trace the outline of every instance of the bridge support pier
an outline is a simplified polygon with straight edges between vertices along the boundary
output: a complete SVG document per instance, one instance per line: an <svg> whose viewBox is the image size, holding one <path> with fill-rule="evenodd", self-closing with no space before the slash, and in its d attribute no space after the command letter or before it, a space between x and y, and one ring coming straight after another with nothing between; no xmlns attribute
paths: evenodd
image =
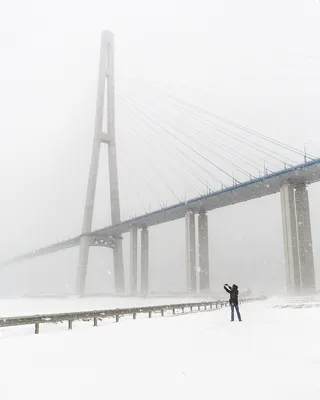
<svg viewBox="0 0 320 400"><path fill-rule="evenodd" d="M84 294L87 273L87 269L89 254L90 236L82 236L80 240L80 245L79 260L77 272L76 283L76 293L82 295Z"/></svg>
<svg viewBox="0 0 320 400"><path fill-rule="evenodd" d="M196 253L195 230L195 214L193 210L187 210L185 217L186 239L186 267L187 285L187 289L189 293L195 293L197 289L196 270Z"/></svg>
<svg viewBox="0 0 320 400"><path fill-rule="evenodd" d="M299 258L296 218L295 209L295 199L294 188L292 184L288 183L282 185L280 190L282 213L283 236L285 257L286 279L287 290L289 294L301 293L301 284Z"/></svg>
<svg viewBox="0 0 320 400"><path fill-rule="evenodd" d="M310 215L308 193L305 183L296 187L295 193L298 239L299 253L301 284L302 293L315 292L315 278L314 265L312 241Z"/></svg>
<svg viewBox="0 0 320 400"><path fill-rule="evenodd" d="M144 227L141 231L141 293L145 296L147 296L149 292L149 233L147 227Z"/></svg>
<svg viewBox="0 0 320 400"><path fill-rule="evenodd" d="M206 212L200 212L198 218L198 229L199 251L199 288L200 292L205 292L210 290L209 262L209 258L208 235L208 218Z"/></svg>
<svg viewBox="0 0 320 400"><path fill-rule="evenodd" d="M315 292L315 280L313 254L308 195L306 184L296 185L292 183L285 183L280 189L282 212L283 234L285 255L287 291L291 294L298 294L302 292Z"/></svg>
<svg viewBox="0 0 320 400"><path fill-rule="evenodd" d="M129 283L129 293L134 296L137 292L137 275L138 269L137 271L138 257L138 245L137 226L136 228L135 226L131 228L130 233L130 262Z"/></svg>
<svg viewBox="0 0 320 400"><path fill-rule="evenodd" d="M115 289L117 293L125 293L125 286L124 273L123 256L122 239L116 239L116 246L113 250L114 272L114 281Z"/></svg>

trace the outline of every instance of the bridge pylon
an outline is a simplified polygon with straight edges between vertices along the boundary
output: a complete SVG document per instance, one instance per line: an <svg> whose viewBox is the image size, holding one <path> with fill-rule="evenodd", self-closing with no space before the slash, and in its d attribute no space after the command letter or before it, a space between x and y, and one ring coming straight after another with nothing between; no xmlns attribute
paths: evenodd
<svg viewBox="0 0 320 400"><path fill-rule="evenodd" d="M96 106L95 125L91 159L86 197L79 256L76 285L76 293L80 295L84 295L86 280L90 245L92 244L92 227L94 204L99 166L100 150L101 145L107 144L108 148L109 179L110 185L111 220L113 225L118 225L121 221L117 163L117 158L115 134L115 95L114 72L114 37L112 33L108 31L103 31L101 37L100 56L97 93ZM122 237L113 237L111 246L106 239L104 246L113 248L115 284L116 292L121 293L125 292L122 241ZM107 101L107 123L106 132L104 129L104 115L105 97Z"/></svg>

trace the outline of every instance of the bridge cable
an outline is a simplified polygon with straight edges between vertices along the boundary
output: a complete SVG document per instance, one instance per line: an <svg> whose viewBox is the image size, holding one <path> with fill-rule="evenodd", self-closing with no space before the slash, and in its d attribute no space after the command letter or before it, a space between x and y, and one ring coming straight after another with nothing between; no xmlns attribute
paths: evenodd
<svg viewBox="0 0 320 400"><path fill-rule="evenodd" d="M171 155L172 158L183 167L188 170L188 172L192 174L197 180L210 189L210 192L214 190L208 186L210 185L205 181L187 165L184 163L178 160L176 156L175 156L158 140L156 140L159 145L165 150L167 154ZM132 110L128 109L134 116L139 123L141 123L148 128L149 128L149 132L154 133L155 133L159 136L162 137L162 135L151 127L145 120L141 118L141 116L136 113ZM171 145L181 154L188 159L190 159L183 151L174 144ZM190 160L194 163L201 169L203 170L203 167L193 160ZM211 177L211 173L204 169L204 172L208 173ZM202 195L201 193L197 191L200 195Z"/></svg>
<svg viewBox="0 0 320 400"><path fill-rule="evenodd" d="M255 169L256 169L258 165L259 169L262 165L246 156L223 143L222 142L212 138L211 136L207 136L204 132L198 129L199 128L192 127L193 131L194 131L204 138L206 139L218 148L219 148L226 152L226 153L231 155L231 153L229 152L235 153L241 161L242 161L251 167ZM179 124L181 124L189 128L189 125L184 121L180 118L174 117L176 116L171 116L171 118L177 122ZM157 107L161 110L159 107L153 104L156 108ZM252 153L251 154L256 157L258 157ZM256 164L257 165L252 165L252 163ZM248 161L250 162L246 161L245 160L250 160ZM227 150L224 149L226 148Z"/></svg>
<svg viewBox="0 0 320 400"><path fill-rule="evenodd" d="M136 187L135 183L131 180L128 181L133 189L133 193L137 193L136 194L146 214L148 214L148 211L139 194L139 192ZM103 146L103 147L105 151L106 157L107 155L106 146ZM128 170L130 168L129 164L128 166ZM125 159L124 162L125 164Z"/></svg>
<svg viewBox="0 0 320 400"><path fill-rule="evenodd" d="M232 121L224 117L220 116L201 107L195 105L187 101L181 99L167 92L162 89L156 88L150 84L144 82L144 84L153 88L161 92L166 96L177 102L184 104L190 107L213 117L217 119L235 127L239 129L247 132L257 137L264 139L264 140L291 151L299 155L304 155L304 152L302 151L275 139L269 137L254 130L240 124ZM310 153L308 158L314 159L317 157L313 157Z"/></svg>
<svg viewBox="0 0 320 400"><path fill-rule="evenodd" d="M186 157L188 159L203 171L216 181L221 184L222 188L226 186L223 182L214 176L212 174L209 170L201 165L196 161L192 158L184 153L176 144L172 143L171 142L171 146L175 147L179 153ZM161 127L161 125L155 122L154 123L155 126L162 128L160 129L166 131L166 129ZM150 127L150 123L148 124L145 120L145 119L141 119L142 122L146 125ZM145 116L145 114L139 110L139 113L143 116ZM130 102L126 102L135 109L137 108L133 106L132 106ZM146 119L152 121L153 123L152 118L146 117ZM206 186L208 187L208 183L203 181ZM152 128L150 129L154 132L156 132L157 131ZM211 191L215 191L213 189L209 187ZM160 133L158 131L157 134L158 134L162 137ZM124 98L123 101L127 101Z"/></svg>
<svg viewBox="0 0 320 400"><path fill-rule="evenodd" d="M291 167L294 165L285 162L264 150L266 149L272 153L277 154L281 157L283 157L282 155L273 151L255 142L250 142L248 143L246 138L227 129L222 127L218 126L210 121L202 119L193 115L188 111L176 105L172 104L171 106L186 114L206 125L212 128L217 131L218 131L231 138L236 140L241 143L262 153L282 163L290 165ZM296 164L296 162L292 160L287 157L284 157L294 164ZM268 162L276 168L279 167L269 161ZM161 100L161 97L157 96L155 97ZM243 140L239 139L239 135ZM253 156L257 158L256 154Z"/></svg>
<svg viewBox="0 0 320 400"><path fill-rule="evenodd" d="M173 195L177 200L180 204L181 202L181 200L170 186L159 171L158 167L155 165L153 160L148 156L145 157L149 160L150 166L151 164L153 168L156 172L156 175L162 180L167 188ZM137 149L139 154L140 150L136 143L137 142L133 142L133 146ZM138 135L137 131L132 127L133 132L137 135ZM131 143L130 147L132 145Z"/></svg>
<svg viewBox="0 0 320 400"><path fill-rule="evenodd" d="M162 126L152 118L144 113L137 107L136 106L129 103L130 105L146 118L152 122L161 129L163 130L182 144L187 147L192 151L208 162L216 168L234 180L239 184L241 183L239 181L234 179L234 177L211 161L189 145L175 135L170 131ZM224 184L216 178L215 177L216 180L222 184ZM125 101L128 101L123 98L121 98ZM117 95L121 97L119 94Z"/></svg>
<svg viewBox="0 0 320 400"><path fill-rule="evenodd" d="M211 148L189 135L187 135L188 138L194 142L199 145L212 154L223 160L230 165L234 167L239 171L247 175L251 178L253 175L241 167L229 160L225 157L218 153L212 150ZM197 132L200 136L207 138L199 129L195 128L192 129ZM172 126L170 122L166 121L163 117L158 115L157 117L161 119L169 125L171 125L176 131L176 127ZM177 120L179 124L183 124L187 126L188 126L185 122L174 117L171 119ZM243 160L241 160L245 163L254 168L257 168L250 163L249 163ZM219 148L222 148L222 146L219 146L212 140L209 141ZM149 103L156 108L160 108L159 107L150 102L146 102L144 103ZM239 153L233 150L236 154L240 154L242 157L241 153ZM223 150L230 154L230 151Z"/></svg>
<svg viewBox="0 0 320 400"><path fill-rule="evenodd" d="M230 154L230 151L238 155L238 159L239 158L245 163L253 168L259 168L264 165L262 165L256 161L251 159L245 155L233 149L233 148L218 140L213 138L195 127L191 128L201 136L205 138L217 147L224 150L225 152ZM171 118L179 123L189 127L189 126L186 122L181 119L174 116L171 116ZM247 153L261 161L261 157L260 157L253 153L245 151L247 152ZM276 168L278 168L278 166L269 161L268 161L270 165L271 165ZM149 101L153 105L161 110L160 107L155 105ZM223 132L221 133L226 133L219 129L215 128L214 129ZM243 143L247 145L246 141L241 143ZM249 162L245 161L244 159L251 161ZM255 165L257 166L252 165L251 163L257 164ZM261 150L255 148L256 150L261 151ZM224 149L223 148L229 149L228 150L228 151ZM179 110L180 112L180 108L178 108ZM173 106L176 107L177 109L177 106ZM269 155L268 152L267 155Z"/></svg>
<svg viewBox="0 0 320 400"><path fill-rule="evenodd" d="M156 154L156 149L142 136L138 130L135 129L135 127L131 126L132 129L135 134L152 150L153 154ZM193 190L196 194L201 196L201 193L194 188L177 170L171 167L170 167L180 178L181 179ZM180 203L180 201L177 195L174 196L179 200ZM173 193L174 194L172 190L170 190L172 194ZM162 179L164 179L163 177ZM163 160L162 161L163 163Z"/></svg>
<svg viewBox="0 0 320 400"><path fill-rule="evenodd" d="M141 172L141 175L143 179L144 179L146 183L148 188L155 198L160 206L160 208L164 208L165 207L165 203L163 201L161 197L154 188L151 187L150 183L148 178L144 172ZM130 163L130 167L132 170L132 166L137 164L133 163L133 159L129 156L130 160L131 158L132 163ZM121 140L118 139L118 142L125 146L125 142ZM130 151L127 153L130 154ZM128 158L128 155L127 156Z"/></svg>
<svg viewBox="0 0 320 400"><path fill-rule="evenodd" d="M196 116L190 113L190 111L173 104L171 106L188 115L192 118L197 120L203 124L207 125L224 134L256 150L261 152L278 161L282 163L285 162L274 155L275 154L281 157L285 158L294 164L286 163L292 167L296 162L288 157L284 156L279 153L253 141L247 143L247 139L241 135L235 133L225 128L221 128L220 126L215 124L212 122L207 120L202 117ZM158 99L163 100L159 96L155 95ZM245 140L244 141L239 139L239 137Z"/></svg>

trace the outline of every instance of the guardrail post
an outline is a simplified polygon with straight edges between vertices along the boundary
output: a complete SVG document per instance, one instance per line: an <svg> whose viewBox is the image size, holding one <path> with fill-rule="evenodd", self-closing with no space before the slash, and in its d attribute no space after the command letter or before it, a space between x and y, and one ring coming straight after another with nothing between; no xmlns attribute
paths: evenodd
<svg viewBox="0 0 320 400"><path fill-rule="evenodd" d="M97 326L98 323L96 322L98 321L97 317L94 317L94 326Z"/></svg>
<svg viewBox="0 0 320 400"><path fill-rule="evenodd" d="M194 306L190 305L190 309L191 313L193 311L193 307Z"/></svg>
<svg viewBox="0 0 320 400"><path fill-rule="evenodd" d="M184 307L182 307L182 313L184 313Z"/></svg>
<svg viewBox="0 0 320 400"><path fill-rule="evenodd" d="M175 313L175 308L172 309L173 313L174 315Z"/></svg>
<svg viewBox="0 0 320 400"><path fill-rule="evenodd" d="M68 320L68 330L72 330L72 320Z"/></svg>
<svg viewBox="0 0 320 400"><path fill-rule="evenodd" d="M134 312L133 314L133 318L135 321L136 317L136 312Z"/></svg>
<svg viewBox="0 0 320 400"><path fill-rule="evenodd" d="M198 306L198 310L199 312L201 308L199 304Z"/></svg>
<svg viewBox="0 0 320 400"><path fill-rule="evenodd" d="M164 309L161 309L161 316L164 316Z"/></svg>
<svg viewBox="0 0 320 400"><path fill-rule="evenodd" d="M148 311L150 312L147 314L149 314L149 318L153 317L152 316L152 311Z"/></svg>
<svg viewBox="0 0 320 400"><path fill-rule="evenodd" d="M39 334L39 322L36 322L35 325L35 334Z"/></svg>
<svg viewBox="0 0 320 400"><path fill-rule="evenodd" d="M117 313L116 318L116 322L119 322L119 315Z"/></svg>

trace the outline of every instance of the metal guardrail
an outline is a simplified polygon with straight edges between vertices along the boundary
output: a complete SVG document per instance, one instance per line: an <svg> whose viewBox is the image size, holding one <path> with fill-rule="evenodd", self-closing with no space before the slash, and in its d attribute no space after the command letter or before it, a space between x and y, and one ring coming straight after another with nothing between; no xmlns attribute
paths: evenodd
<svg viewBox="0 0 320 400"><path fill-rule="evenodd" d="M115 309L78 312L51 314L24 316L18 316L14 317L0 318L0 327L9 327L35 324L35 334L39 334L40 328L40 324L47 323L55 323L67 321L69 330L72 329L72 325L74 321L84 321L93 320L93 326L98 326L98 320L115 317L115 322L119 322L121 316L133 315L133 319L136 319L137 314L148 314L149 318L151 318L153 313L160 313L163 317L166 311L172 311L172 314L176 314L176 310L181 310L183 313L188 308L189 312L205 310L212 310L228 306L230 301L209 301L207 302L196 302L154 306L138 307ZM254 302L265 298L244 299L239 300L239 304Z"/></svg>

